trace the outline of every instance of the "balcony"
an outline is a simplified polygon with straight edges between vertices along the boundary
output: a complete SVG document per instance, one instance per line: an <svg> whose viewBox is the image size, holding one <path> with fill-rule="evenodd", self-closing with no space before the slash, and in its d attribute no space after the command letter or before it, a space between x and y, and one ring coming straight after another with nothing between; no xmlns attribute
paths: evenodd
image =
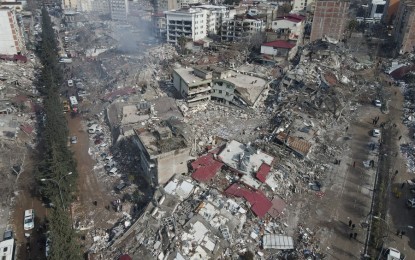
<svg viewBox="0 0 415 260"><path fill-rule="evenodd" d="M189 95L190 96L196 95L195 94L207 92L208 94L209 92L212 88L210 86L204 85L203 86L193 87L189 88L188 96Z"/></svg>

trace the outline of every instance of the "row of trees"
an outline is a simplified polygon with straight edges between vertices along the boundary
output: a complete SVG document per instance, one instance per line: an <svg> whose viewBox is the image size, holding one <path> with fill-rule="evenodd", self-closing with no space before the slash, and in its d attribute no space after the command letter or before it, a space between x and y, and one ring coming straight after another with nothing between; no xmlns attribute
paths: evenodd
<svg viewBox="0 0 415 260"><path fill-rule="evenodd" d="M53 204L54 206L49 217L49 237L51 242L49 259L81 259L81 252L77 235L72 227L71 220L68 208L72 200L76 185L76 163L67 145L68 139L68 133L67 122L63 113L63 107L60 97L60 87L63 81L63 74L58 62L58 46L56 37L52 22L47 10L43 7L42 12L42 40L39 44L39 56L43 66L39 83L39 87L44 99L44 107L43 124L40 128L41 132L41 141L39 147L39 160L35 175L39 185L39 190L44 200Z"/></svg>

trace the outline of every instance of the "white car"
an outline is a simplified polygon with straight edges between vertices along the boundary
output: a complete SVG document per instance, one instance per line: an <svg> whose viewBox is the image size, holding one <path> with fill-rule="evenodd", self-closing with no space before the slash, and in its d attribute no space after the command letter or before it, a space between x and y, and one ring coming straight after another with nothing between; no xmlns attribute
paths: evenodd
<svg viewBox="0 0 415 260"><path fill-rule="evenodd" d="M398 250L390 247L383 251L383 256L388 260L405 260L406 256L403 254Z"/></svg>
<svg viewBox="0 0 415 260"><path fill-rule="evenodd" d="M379 129L373 129L372 132L372 136L375 137L379 137L381 133Z"/></svg>
<svg viewBox="0 0 415 260"><path fill-rule="evenodd" d="M34 213L33 209L28 209L30 210L25 210L24 219L24 230L30 230L34 228Z"/></svg>
<svg viewBox="0 0 415 260"><path fill-rule="evenodd" d="M72 136L71 138L71 142L72 144L76 144L78 139L77 136Z"/></svg>
<svg viewBox="0 0 415 260"><path fill-rule="evenodd" d="M379 100L374 100L374 105L377 107L381 107L382 105L381 101Z"/></svg>
<svg viewBox="0 0 415 260"><path fill-rule="evenodd" d="M73 80L68 80L68 85L69 87L73 87L74 85L74 84Z"/></svg>

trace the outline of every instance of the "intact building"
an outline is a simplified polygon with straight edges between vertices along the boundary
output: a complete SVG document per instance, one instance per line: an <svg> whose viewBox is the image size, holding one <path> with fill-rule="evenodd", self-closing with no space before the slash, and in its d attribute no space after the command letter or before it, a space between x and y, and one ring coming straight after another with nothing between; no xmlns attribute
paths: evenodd
<svg viewBox="0 0 415 260"><path fill-rule="evenodd" d="M226 41L234 41L240 39L244 37L248 37L265 30L265 22L260 19L251 19L244 16L235 16L235 19L226 20L222 23L221 30L221 40Z"/></svg>
<svg viewBox="0 0 415 260"><path fill-rule="evenodd" d="M17 54L21 54L25 52L25 45L22 31L20 27L17 19L15 10L12 8L2 7L4 8L0 8L0 54L12 55Z"/></svg>
<svg viewBox="0 0 415 260"><path fill-rule="evenodd" d="M110 5L111 19L114 20L126 21L127 20L128 10L128 1L126 0L110 0Z"/></svg>
<svg viewBox="0 0 415 260"><path fill-rule="evenodd" d="M394 24L393 33L394 38L397 43L397 47L400 54L409 53L413 53L415 50L415 0L401 0L396 17Z"/></svg>
<svg viewBox="0 0 415 260"><path fill-rule="evenodd" d="M324 38L336 41L341 41L344 37L344 33L348 20L348 14L350 3L345 1L330 1L320 0L322 1L317 1L312 24L311 34L310 38L311 42Z"/></svg>
<svg viewBox="0 0 415 260"><path fill-rule="evenodd" d="M372 0L371 7L370 19L371 18L373 18L375 20L381 20L382 16L383 16L386 3L386 0Z"/></svg>
<svg viewBox="0 0 415 260"><path fill-rule="evenodd" d="M178 44L181 37L185 37L189 40L196 41L203 39L207 36L207 11L199 8L189 8L175 11L170 11L166 12L167 28L167 42L170 43Z"/></svg>
<svg viewBox="0 0 415 260"><path fill-rule="evenodd" d="M293 7L292 11L297 11L295 12L302 11L311 11L314 9L315 5L315 0L294 0L293 3Z"/></svg>

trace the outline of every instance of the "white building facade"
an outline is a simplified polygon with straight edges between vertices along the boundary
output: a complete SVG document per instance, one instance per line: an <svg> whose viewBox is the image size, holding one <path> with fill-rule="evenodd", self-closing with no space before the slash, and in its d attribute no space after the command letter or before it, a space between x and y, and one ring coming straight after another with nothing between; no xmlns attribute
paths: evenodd
<svg viewBox="0 0 415 260"><path fill-rule="evenodd" d="M222 23L221 30L221 40L226 41L234 41L241 38L251 36L259 32L263 32L265 29L265 24L263 20L257 19L246 19L248 18L241 19L236 18L232 19L226 20Z"/></svg>
<svg viewBox="0 0 415 260"><path fill-rule="evenodd" d="M114 20L124 21L127 20L128 10L128 1L126 0L110 0L110 5L111 19Z"/></svg>
<svg viewBox="0 0 415 260"><path fill-rule="evenodd" d="M184 36L189 40L193 41L197 41L202 39L207 36L207 11L203 9L199 8L191 8L187 9L183 9L175 11L169 11L165 12L166 16L167 26L167 42L169 43L178 44L180 38Z"/></svg>
<svg viewBox="0 0 415 260"><path fill-rule="evenodd" d="M294 0L293 3L293 7L292 11L296 12L301 11L313 11L315 6L315 0Z"/></svg>
<svg viewBox="0 0 415 260"><path fill-rule="evenodd" d="M25 44L23 35L22 30L18 23L15 10L12 8L1 8L0 11L0 54L12 55L17 54L23 54L25 51Z"/></svg>
<svg viewBox="0 0 415 260"><path fill-rule="evenodd" d="M372 0L371 7L370 19L371 18L373 18L375 20L381 20L381 19L383 15L386 4L386 0Z"/></svg>

